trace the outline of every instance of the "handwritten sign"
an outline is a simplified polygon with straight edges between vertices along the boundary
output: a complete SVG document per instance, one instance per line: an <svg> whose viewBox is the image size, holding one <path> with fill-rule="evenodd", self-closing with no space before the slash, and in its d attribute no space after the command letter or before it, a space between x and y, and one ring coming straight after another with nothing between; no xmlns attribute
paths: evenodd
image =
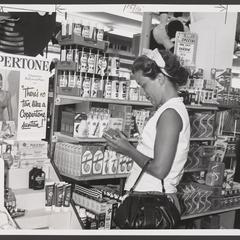
<svg viewBox="0 0 240 240"><path fill-rule="evenodd" d="M30 72L24 71L26 72L22 72L20 80L19 97L18 120L18 134L17 132L18 139L22 139L26 140L26 135L28 139L40 139L45 138L46 125L47 119L47 108L48 86L48 82L46 78L45 74L38 73L33 74Z"/></svg>
<svg viewBox="0 0 240 240"><path fill-rule="evenodd" d="M183 66L194 66L195 64L196 55L197 41L197 36L195 33L187 32L176 32L175 40L175 44L174 53L178 56L180 61Z"/></svg>

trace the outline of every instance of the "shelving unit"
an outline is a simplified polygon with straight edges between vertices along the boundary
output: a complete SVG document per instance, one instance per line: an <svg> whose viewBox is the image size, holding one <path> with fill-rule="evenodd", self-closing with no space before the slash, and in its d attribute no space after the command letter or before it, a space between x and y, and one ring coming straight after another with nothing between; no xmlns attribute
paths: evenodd
<svg viewBox="0 0 240 240"><path fill-rule="evenodd" d="M57 141L73 143L81 143L79 142L83 143L85 142L88 143L106 143L106 140L103 138L79 138L73 137L63 134L59 132L55 132L54 135L56 136L57 140ZM133 138L129 138L131 139L127 139L131 142L137 142L138 140Z"/></svg>

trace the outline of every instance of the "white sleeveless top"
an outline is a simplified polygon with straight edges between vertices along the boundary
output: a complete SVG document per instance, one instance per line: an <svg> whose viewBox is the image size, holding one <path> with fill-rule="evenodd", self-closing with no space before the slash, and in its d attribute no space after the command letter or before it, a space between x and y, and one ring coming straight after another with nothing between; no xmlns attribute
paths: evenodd
<svg viewBox="0 0 240 240"><path fill-rule="evenodd" d="M170 99L161 106L149 120L146 125L143 131L138 144L137 149L141 153L150 158L154 158L154 146L156 134L157 121L161 115L166 109L171 108L177 111L181 118L183 124L182 129L180 133L175 156L172 166L169 173L164 179L164 185L166 193L173 193L177 191L176 186L178 185L181 178L183 174L184 165L186 161L189 148L190 134L190 126L188 113L181 97L177 97ZM137 185L134 191L140 191L144 192L149 191L155 191L162 192L162 187L161 180L145 172L142 176ZM128 178L127 178L125 186L125 190L130 190L139 175L142 169L134 162L133 167Z"/></svg>

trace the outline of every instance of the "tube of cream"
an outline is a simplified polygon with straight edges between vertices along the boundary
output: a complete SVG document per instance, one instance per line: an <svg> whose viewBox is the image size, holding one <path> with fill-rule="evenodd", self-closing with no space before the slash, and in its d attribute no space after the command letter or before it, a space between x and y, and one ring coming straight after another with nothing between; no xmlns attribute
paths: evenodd
<svg viewBox="0 0 240 240"><path fill-rule="evenodd" d="M71 189L71 184L67 184L65 185L64 186L64 190L63 205L63 209L64 211L68 211L70 204L72 195L71 192L72 194Z"/></svg>
<svg viewBox="0 0 240 240"><path fill-rule="evenodd" d="M56 190L55 195L56 199L55 206L54 210L58 212L60 211L63 201L63 186L64 188L63 184L60 183L56 185L55 190Z"/></svg>
<svg viewBox="0 0 240 240"><path fill-rule="evenodd" d="M45 209L49 211L52 209L53 202L54 190L54 182L49 182L45 184Z"/></svg>

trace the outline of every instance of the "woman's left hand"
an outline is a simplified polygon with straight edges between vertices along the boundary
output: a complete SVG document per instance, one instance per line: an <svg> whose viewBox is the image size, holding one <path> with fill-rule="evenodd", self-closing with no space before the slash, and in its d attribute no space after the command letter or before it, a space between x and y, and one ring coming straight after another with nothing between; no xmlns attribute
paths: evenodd
<svg viewBox="0 0 240 240"><path fill-rule="evenodd" d="M108 144L111 148L113 150L124 155L128 155L129 152L133 147L129 142L128 140L121 131L117 130L116 129L117 135L115 135L111 138L107 136L105 136L105 140L106 139Z"/></svg>

